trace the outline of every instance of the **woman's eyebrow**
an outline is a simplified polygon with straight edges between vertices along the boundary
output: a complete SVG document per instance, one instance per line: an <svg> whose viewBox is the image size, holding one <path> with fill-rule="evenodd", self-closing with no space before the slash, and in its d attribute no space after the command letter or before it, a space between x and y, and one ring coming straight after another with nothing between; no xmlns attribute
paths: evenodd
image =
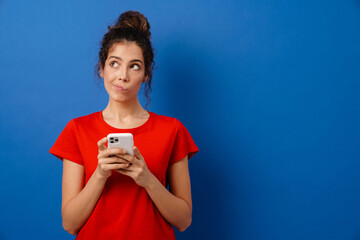
<svg viewBox="0 0 360 240"><path fill-rule="evenodd" d="M109 59L114 58L119 60L122 61L122 58L115 56L110 56ZM139 59L134 59L129 62L139 62L143 64L143 62Z"/></svg>
<svg viewBox="0 0 360 240"><path fill-rule="evenodd" d="M140 62L142 64L144 63L139 59L134 59L129 62Z"/></svg>
<svg viewBox="0 0 360 240"><path fill-rule="evenodd" d="M110 56L109 59L114 58L118 59L119 60L123 60L119 57L115 56Z"/></svg>

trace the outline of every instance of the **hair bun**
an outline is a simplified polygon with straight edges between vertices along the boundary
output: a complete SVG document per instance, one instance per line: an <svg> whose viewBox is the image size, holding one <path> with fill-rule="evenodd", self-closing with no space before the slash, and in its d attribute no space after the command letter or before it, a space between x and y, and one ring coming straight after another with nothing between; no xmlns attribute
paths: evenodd
<svg viewBox="0 0 360 240"><path fill-rule="evenodd" d="M145 35L149 40L151 36L150 28L150 25L147 19L144 15L139 12L135 11L126 11L120 15L115 24L112 28L131 28L140 32Z"/></svg>

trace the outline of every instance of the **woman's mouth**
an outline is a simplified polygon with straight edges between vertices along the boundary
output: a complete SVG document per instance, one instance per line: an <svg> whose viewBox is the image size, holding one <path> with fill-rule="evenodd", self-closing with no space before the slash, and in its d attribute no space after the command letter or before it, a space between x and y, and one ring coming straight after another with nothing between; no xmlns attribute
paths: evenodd
<svg viewBox="0 0 360 240"><path fill-rule="evenodd" d="M120 85L113 85L114 89L118 91L125 91L128 90L124 87Z"/></svg>

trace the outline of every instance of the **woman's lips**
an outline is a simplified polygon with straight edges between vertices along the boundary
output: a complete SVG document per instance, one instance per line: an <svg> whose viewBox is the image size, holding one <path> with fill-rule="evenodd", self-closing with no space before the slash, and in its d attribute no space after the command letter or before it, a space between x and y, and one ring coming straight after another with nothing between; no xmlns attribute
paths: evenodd
<svg viewBox="0 0 360 240"><path fill-rule="evenodd" d="M126 91L127 89L125 87L118 85L114 85L112 86L116 89L114 90L122 91Z"/></svg>

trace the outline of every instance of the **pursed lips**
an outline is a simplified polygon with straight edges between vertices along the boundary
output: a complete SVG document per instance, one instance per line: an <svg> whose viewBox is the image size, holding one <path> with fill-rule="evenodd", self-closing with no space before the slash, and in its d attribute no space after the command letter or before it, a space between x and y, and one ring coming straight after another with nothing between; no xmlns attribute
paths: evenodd
<svg viewBox="0 0 360 240"><path fill-rule="evenodd" d="M120 85L113 85L116 90L124 91L127 90L126 88Z"/></svg>

